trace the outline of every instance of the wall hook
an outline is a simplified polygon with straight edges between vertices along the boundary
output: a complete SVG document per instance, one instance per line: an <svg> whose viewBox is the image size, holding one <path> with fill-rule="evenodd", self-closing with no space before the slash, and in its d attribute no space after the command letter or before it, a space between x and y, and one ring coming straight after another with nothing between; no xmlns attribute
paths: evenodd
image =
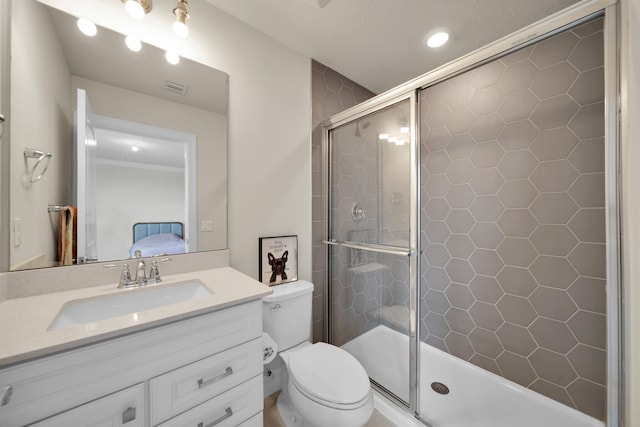
<svg viewBox="0 0 640 427"><path fill-rule="evenodd" d="M29 179L30 183L34 183L38 181L42 178L49 166L52 154L35 149L25 148L24 153L25 163L27 167ZM34 165L29 169L28 163L28 159L37 159ZM37 171L40 174L36 175Z"/></svg>

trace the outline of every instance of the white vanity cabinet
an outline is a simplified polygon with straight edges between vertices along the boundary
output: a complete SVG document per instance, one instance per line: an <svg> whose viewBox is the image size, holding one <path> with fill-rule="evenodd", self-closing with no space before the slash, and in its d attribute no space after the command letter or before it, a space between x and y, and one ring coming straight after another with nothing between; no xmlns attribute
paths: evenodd
<svg viewBox="0 0 640 427"><path fill-rule="evenodd" d="M258 300L79 348L0 370L0 391L10 387L11 392L0 407L0 427L31 425L41 427L64 426L122 426L126 427L181 426L247 426L262 425L262 305Z"/></svg>

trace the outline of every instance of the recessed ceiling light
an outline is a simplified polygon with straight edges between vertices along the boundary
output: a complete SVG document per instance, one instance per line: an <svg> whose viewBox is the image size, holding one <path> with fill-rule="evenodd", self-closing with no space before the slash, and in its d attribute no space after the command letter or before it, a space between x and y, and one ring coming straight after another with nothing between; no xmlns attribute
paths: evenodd
<svg viewBox="0 0 640 427"><path fill-rule="evenodd" d="M445 44L449 39L449 35L447 32L443 31L438 31L428 37L427 44L429 47L434 48L439 47Z"/></svg>
<svg viewBox="0 0 640 427"><path fill-rule="evenodd" d="M92 37L96 35L97 33L97 28L95 24L91 21L87 19L83 18L79 18L77 21L77 25L80 31L87 36Z"/></svg>
<svg viewBox="0 0 640 427"><path fill-rule="evenodd" d="M128 36L125 38L125 42L126 46L132 51L134 52L138 52L142 49L141 41L137 38L133 36Z"/></svg>
<svg viewBox="0 0 640 427"><path fill-rule="evenodd" d="M139 150L139 147L136 145L132 145L131 147L131 151L136 152L140 151Z"/></svg>
<svg viewBox="0 0 640 427"><path fill-rule="evenodd" d="M388 139L390 135L387 133L380 133L378 136L379 139L382 140L386 140Z"/></svg>
<svg viewBox="0 0 640 427"><path fill-rule="evenodd" d="M165 55L166 61L173 65L174 65L178 64L180 60L180 56L174 51L166 51Z"/></svg>
<svg viewBox="0 0 640 427"><path fill-rule="evenodd" d="M405 126L401 126L403 127L400 127L400 132L404 134L410 133L408 132L410 131L409 127Z"/></svg>

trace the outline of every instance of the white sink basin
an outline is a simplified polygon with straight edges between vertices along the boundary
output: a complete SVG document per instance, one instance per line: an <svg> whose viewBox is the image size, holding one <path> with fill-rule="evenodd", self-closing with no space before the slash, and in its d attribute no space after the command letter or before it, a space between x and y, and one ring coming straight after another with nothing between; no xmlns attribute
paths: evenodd
<svg viewBox="0 0 640 427"><path fill-rule="evenodd" d="M64 305L49 328L49 330L57 330L133 313L137 320L138 312L182 302L194 300L212 295L211 291L200 281L194 280L159 287L151 286L138 288L107 296L82 300L70 301Z"/></svg>

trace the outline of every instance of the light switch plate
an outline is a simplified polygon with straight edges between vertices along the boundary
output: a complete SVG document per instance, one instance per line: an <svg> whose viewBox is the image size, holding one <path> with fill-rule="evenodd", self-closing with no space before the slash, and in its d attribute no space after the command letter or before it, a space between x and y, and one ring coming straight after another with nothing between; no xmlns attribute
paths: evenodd
<svg viewBox="0 0 640 427"><path fill-rule="evenodd" d="M200 226L200 231L203 232L212 232L213 230L213 221L211 220L202 220Z"/></svg>

